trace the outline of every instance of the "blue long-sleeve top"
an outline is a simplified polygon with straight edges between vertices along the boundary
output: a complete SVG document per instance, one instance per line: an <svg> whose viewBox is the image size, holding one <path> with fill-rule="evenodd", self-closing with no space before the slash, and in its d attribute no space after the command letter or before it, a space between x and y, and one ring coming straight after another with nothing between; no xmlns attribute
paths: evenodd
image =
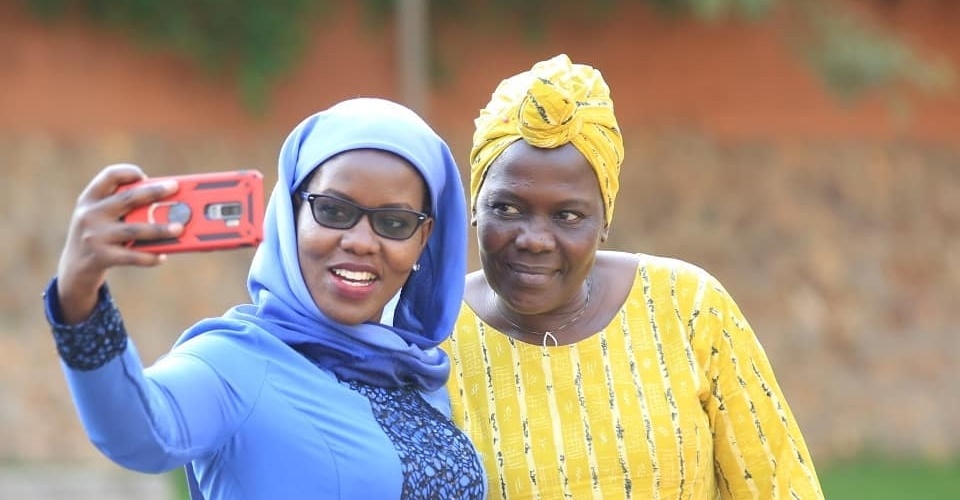
<svg viewBox="0 0 960 500"><path fill-rule="evenodd" d="M62 325L54 280L45 295L46 316L52 325L66 379L83 425L91 440L108 458L130 469L154 474L191 463L205 499L295 499L482 498L485 487L479 462L469 441L447 418L442 402L433 407L420 392L410 388L387 389L360 382L342 382L269 333L211 331L183 343L145 369L106 287L102 288L95 312L79 325Z"/></svg>

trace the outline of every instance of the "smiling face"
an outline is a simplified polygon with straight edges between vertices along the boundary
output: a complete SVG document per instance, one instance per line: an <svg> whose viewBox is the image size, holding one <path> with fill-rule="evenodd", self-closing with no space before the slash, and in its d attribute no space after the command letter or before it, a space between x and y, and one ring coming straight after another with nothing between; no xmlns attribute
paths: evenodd
<svg viewBox="0 0 960 500"><path fill-rule="evenodd" d="M477 197L474 217L477 227L482 267L490 287L504 299L510 308L522 314L542 314L559 310L578 297L584 282L592 269L601 240L605 235L603 204L597 178L591 166L580 152L570 144L553 149L536 148L521 140L512 144L491 165Z"/></svg>
<svg viewBox="0 0 960 500"><path fill-rule="evenodd" d="M296 204L298 254L301 271L310 294L320 310L331 319L346 324L357 324L367 321L378 321L386 303L403 285L426 244L433 227L433 218L428 218L408 240L386 239L373 231L369 216L365 215L350 229L334 229L322 226L314 220L309 202ZM311 193L329 195L344 199L366 208L401 208L423 212L426 189L424 182L413 166L399 156L379 150L352 150L333 157L321 165L301 189Z"/></svg>

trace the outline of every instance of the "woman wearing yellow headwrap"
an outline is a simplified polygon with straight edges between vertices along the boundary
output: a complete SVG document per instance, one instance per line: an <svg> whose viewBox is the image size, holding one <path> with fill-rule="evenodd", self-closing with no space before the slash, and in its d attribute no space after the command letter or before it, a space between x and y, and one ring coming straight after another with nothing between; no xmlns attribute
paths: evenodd
<svg viewBox="0 0 960 500"><path fill-rule="evenodd" d="M502 82L478 118L470 158L472 223L477 227L482 270L468 274L465 297L453 336L444 345L453 367L448 385L454 420L468 433L483 456L492 498L656 498L660 499L823 498L807 447L759 342L733 299L713 276L690 263L662 257L600 250L612 219L624 149L608 87L597 70L560 54Z"/></svg>

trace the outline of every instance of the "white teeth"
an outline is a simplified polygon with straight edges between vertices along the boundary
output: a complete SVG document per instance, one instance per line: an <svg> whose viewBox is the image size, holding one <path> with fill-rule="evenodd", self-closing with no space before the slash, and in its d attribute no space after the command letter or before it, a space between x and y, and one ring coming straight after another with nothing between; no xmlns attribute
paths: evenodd
<svg viewBox="0 0 960 500"><path fill-rule="evenodd" d="M370 272L352 271L341 269L334 269L333 273L338 276L347 280L359 282L370 282L376 279L376 275Z"/></svg>

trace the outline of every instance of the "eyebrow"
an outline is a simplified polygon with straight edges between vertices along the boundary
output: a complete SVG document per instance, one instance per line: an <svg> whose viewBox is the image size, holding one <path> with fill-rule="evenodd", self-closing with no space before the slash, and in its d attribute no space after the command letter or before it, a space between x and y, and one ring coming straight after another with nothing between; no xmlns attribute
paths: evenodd
<svg viewBox="0 0 960 500"><path fill-rule="evenodd" d="M493 188L481 200L488 202L501 199L511 200L526 200L526 197L517 194L516 191L505 188ZM593 201L581 196L575 195L564 199L557 204L570 205L574 205L578 207L590 208L593 204Z"/></svg>
<svg viewBox="0 0 960 500"><path fill-rule="evenodd" d="M419 211L411 205L404 203L391 203L375 206L369 206L359 202L355 198L335 189L329 188L321 191L314 191L306 190L307 192L329 196L331 196L352 202L365 208L397 208L415 211Z"/></svg>

